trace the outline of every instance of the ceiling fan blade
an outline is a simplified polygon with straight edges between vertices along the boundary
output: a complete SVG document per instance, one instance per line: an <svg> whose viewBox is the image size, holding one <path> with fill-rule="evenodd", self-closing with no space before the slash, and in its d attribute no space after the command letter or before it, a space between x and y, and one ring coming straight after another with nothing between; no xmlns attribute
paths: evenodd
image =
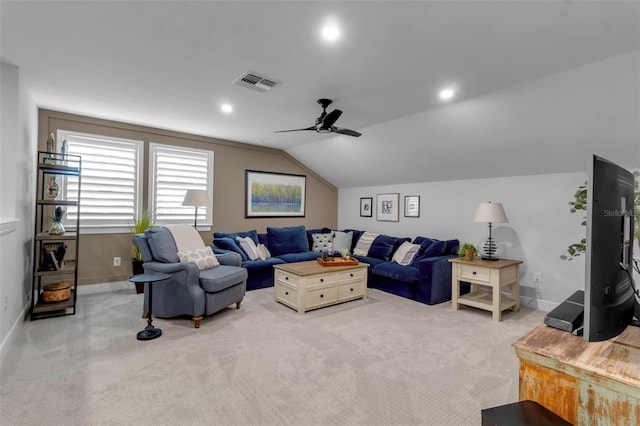
<svg viewBox="0 0 640 426"><path fill-rule="evenodd" d="M353 130L341 128L333 127L332 130L335 133L337 133L355 137L358 137L362 134Z"/></svg>
<svg viewBox="0 0 640 426"><path fill-rule="evenodd" d="M290 132L299 131L304 131L309 130L316 131L316 127L314 126L310 126L312 127L297 129L286 130L278 131L274 131L274 133Z"/></svg>
<svg viewBox="0 0 640 426"><path fill-rule="evenodd" d="M322 123L321 129L330 129L342 114L341 110L336 109L326 115Z"/></svg>

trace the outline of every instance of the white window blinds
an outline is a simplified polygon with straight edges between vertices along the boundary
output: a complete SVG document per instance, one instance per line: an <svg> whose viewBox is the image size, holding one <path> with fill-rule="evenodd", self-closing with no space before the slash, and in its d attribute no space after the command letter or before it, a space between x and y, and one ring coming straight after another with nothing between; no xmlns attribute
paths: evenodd
<svg viewBox="0 0 640 426"><path fill-rule="evenodd" d="M151 209L155 214L156 224L187 223L193 223L195 216L195 207L182 206L185 194L188 189L207 190L210 202L213 200L213 151L202 150L150 143L149 192L149 202ZM211 227L212 223L212 217L211 206L197 208L198 217L197 221L199 226Z"/></svg>
<svg viewBox="0 0 640 426"><path fill-rule="evenodd" d="M141 155L144 142L71 132L61 130L57 132L59 143L66 139L69 154L80 155L82 159L80 205L80 229L86 229L90 232L121 232L130 229L135 217L140 213L141 199ZM70 198L76 197L78 192L78 178L69 177L66 183L66 190ZM68 207L66 223L75 227L77 216L77 207Z"/></svg>

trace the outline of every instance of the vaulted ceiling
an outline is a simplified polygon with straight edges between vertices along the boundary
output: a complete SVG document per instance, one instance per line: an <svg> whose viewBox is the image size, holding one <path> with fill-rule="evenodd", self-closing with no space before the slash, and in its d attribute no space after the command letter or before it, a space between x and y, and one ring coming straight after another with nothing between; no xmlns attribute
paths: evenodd
<svg viewBox="0 0 640 426"><path fill-rule="evenodd" d="M636 1L354 1L332 2L309 1L53 2L0 2L1 60L17 66L39 107L122 121L283 149L339 187L570 171L579 167L574 160L576 150L592 149L601 139L588 122L578 133L515 138L523 130L515 125L524 119L509 115L535 102L536 94L571 85L575 77L562 84L563 73L622 56L615 68L640 73L640 3ZM315 100L328 97L335 101L328 109L338 108L344 112L335 125L362 132L361 138L311 132L277 133L273 131L311 126L321 111ZM279 83L265 94L231 84L247 70ZM632 143L640 144L640 129L627 121L619 126L616 155L623 155ZM631 117L639 115L640 82L621 95ZM329 43L320 36L321 28L330 23L339 28L340 38ZM455 99L444 104L436 94L447 85L459 90ZM224 103L233 105L233 113L223 113L219 107ZM554 76L561 76L547 85L535 86ZM599 82L597 66L588 73ZM598 110L589 111L584 117L601 116ZM492 115L500 107L512 112ZM580 127L580 117L570 125ZM526 111L532 122L536 115Z"/></svg>

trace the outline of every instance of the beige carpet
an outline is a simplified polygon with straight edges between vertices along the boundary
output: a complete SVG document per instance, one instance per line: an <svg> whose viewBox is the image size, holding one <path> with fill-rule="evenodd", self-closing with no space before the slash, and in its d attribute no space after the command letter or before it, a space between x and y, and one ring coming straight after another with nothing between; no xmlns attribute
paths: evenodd
<svg viewBox="0 0 640 426"><path fill-rule="evenodd" d="M146 324L140 317L143 296L129 290L78 296L78 315L25 323L1 366L0 425L480 425L480 409L518 401L518 363L511 343L543 320L543 312L523 308L519 313L504 312L502 323L491 321L491 313L470 308L452 312L450 303L428 306L372 289L368 298L310 312L303 316L273 300L273 288L248 292L240 310L230 308L205 320L197 331L189 319L153 320L164 334L154 341L140 342L134 337Z"/></svg>

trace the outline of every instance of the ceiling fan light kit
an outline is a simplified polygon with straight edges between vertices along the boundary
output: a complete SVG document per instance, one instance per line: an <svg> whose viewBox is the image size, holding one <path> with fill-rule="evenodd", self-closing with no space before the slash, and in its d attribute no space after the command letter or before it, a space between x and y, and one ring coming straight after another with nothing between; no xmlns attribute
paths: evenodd
<svg viewBox="0 0 640 426"><path fill-rule="evenodd" d="M336 133L356 137L361 136L361 133L348 129L336 127L334 124L342 114L341 110L336 109L328 113L327 114L326 109L333 101L330 99L321 98L316 101L323 109L323 113L316 119L315 124L316 125L305 128L277 131L275 133L302 131L315 131L318 133Z"/></svg>

